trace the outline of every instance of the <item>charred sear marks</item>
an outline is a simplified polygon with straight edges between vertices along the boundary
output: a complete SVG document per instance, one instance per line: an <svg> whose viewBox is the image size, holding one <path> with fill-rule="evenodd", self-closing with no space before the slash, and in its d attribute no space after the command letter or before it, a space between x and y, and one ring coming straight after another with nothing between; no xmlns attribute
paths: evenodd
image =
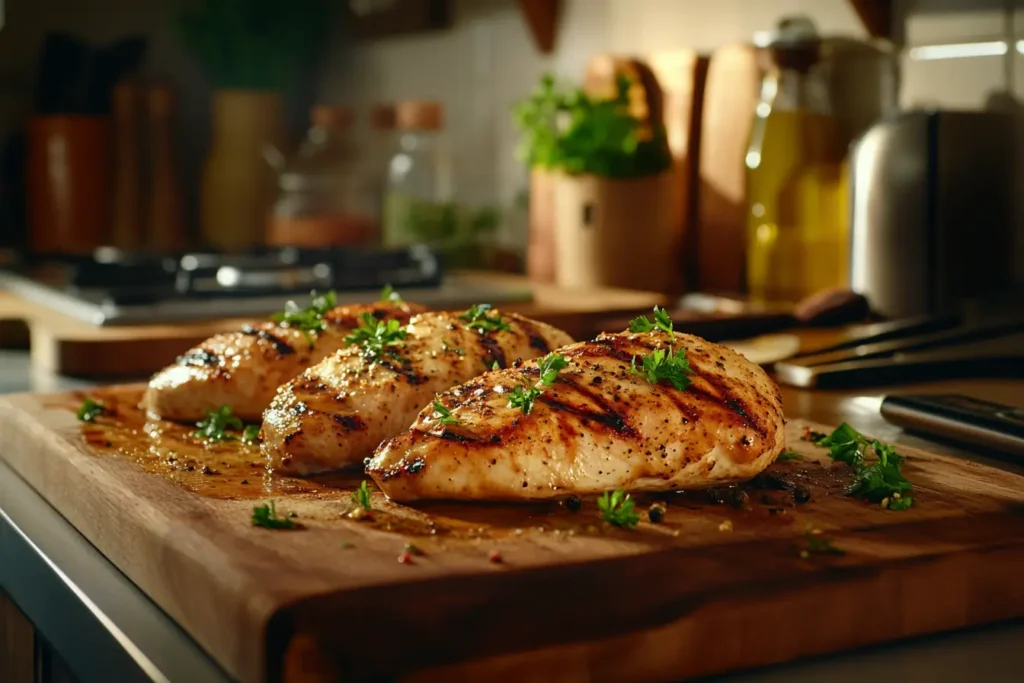
<svg viewBox="0 0 1024 683"><path fill-rule="evenodd" d="M397 375L402 377L411 385L417 385L426 382L427 378L423 375L417 372L410 362L399 359L381 358L377 358L374 362L392 371Z"/></svg>
<svg viewBox="0 0 1024 683"><path fill-rule="evenodd" d="M203 348L193 348L175 360L178 365L196 367L212 367L218 365L220 361L220 357L215 353Z"/></svg>
<svg viewBox="0 0 1024 683"><path fill-rule="evenodd" d="M331 414L331 419L345 430L349 432L361 430L366 428L366 424L360 417L355 415Z"/></svg>
<svg viewBox="0 0 1024 683"><path fill-rule="evenodd" d="M505 354L500 344L492 335L480 333L476 335L478 343L481 348L487 367L490 368L496 362L499 368L507 368L507 363Z"/></svg>
<svg viewBox="0 0 1024 683"><path fill-rule="evenodd" d="M254 336L269 343L280 356L287 356L295 353L295 349L286 341L280 337L266 330L253 328L252 326L247 325L241 330L244 335L250 336Z"/></svg>

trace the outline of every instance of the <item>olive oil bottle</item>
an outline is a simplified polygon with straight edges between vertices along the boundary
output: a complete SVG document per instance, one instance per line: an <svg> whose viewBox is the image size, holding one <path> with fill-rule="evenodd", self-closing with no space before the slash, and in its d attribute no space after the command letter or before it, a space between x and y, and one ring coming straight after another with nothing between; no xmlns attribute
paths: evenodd
<svg viewBox="0 0 1024 683"><path fill-rule="evenodd" d="M813 28L798 23L787 27L784 23L766 50L768 62L746 157L748 189L747 284L751 297L760 301L796 301L815 292L847 283L848 263L848 219L843 147L835 118L831 114L826 82L817 71L820 40Z"/></svg>

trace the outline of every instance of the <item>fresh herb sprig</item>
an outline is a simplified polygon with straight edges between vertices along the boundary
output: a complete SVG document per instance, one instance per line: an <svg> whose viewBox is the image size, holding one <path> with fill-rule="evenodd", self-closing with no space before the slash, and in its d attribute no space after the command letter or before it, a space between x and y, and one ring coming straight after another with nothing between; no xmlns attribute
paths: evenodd
<svg viewBox="0 0 1024 683"><path fill-rule="evenodd" d="M280 530L289 529L295 529L300 527L292 519L278 515L276 510L275 501L271 500L266 504L254 506L252 514L252 525L270 529L276 529Z"/></svg>
<svg viewBox="0 0 1024 683"><path fill-rule="evenodd" d="M635 510L634 502L630 495L620 489L613 492L605 492L597 501L598 508L602 519L615 526L622 528L635 528L640 520L640 516Z"/></svg>
<svg viewBox="0 0 1024 683"><path fill-rule="evenodd" d="M631 333L641 333L659 330L672 334L674 330L673 322L667 312L662 308L655 306L653 310L654 319L653 321L646 316L639 316L631 321L629 328Z"/></svg>
<svg viewBox="0 0 1024 683"><path fill-rule="evenodd" d="M382 289L379 299L380 302L404 303L404 301L399 293L393 288L391 284L386 284Z"/></svg>
<svg viewBox="0 0 1024 683"><path fill-rule="evenodd" d="M371 497L371 492L365 479L356 490L351 495L351 501L367 512L372 510Z"/></svg>
<svg viewBox="0 0 1024 683"><path fill-rule="evenodd" d="M467 328L479 330L480 334L510 330L510 325L502 319L501 315L495 310L491 316L492 304L475 304L458 317L466 323Z"/></svg>
<svg viewBox="0 0 1024 683"><path fill-rule="evenodd" d="M512 389L509 395L508 406L512 408L520 408L524 414L530 414L535 401L543 392L543 387L551 386L557 378L560 371L568 366L568 360L556 353L551 353L538 361L540 378L538 383L532 386L518 385Z"/></svg>
<svg viewBox="0 0 1024 683"><path fill-rule="evenodd" d="M801 461L805 460L804 456L799 453L792 451L785 451L780 453L777 459L778 462L797 461Z"/></svg>
<svg viewBox="0 0 1024 683"><path fill-rule="evenodd" d="M234 415L230 406L225 405L217 409L207 411L204 418L196 423L192 436L210 442L229 441L239 439L244 443L251 444L257 442L260 429L260 425L246 425L239 416Z"/></svg>
<svg viewBox="0 0 1024 683"><path fill-rule="evenodd" d="M95 419L106 412L106 407L101 403L89 397L85 397L82 404L76 414L78 421L94 423Z"/></svg>
<svg viewBox="0 0 1024 683"><path fill-rule="evenodd" d="M848 495L864 499L892 510L905 510L913 506L912 485L902 474L903 457L891 446L874 439L868 439L844 422L830 434L815 440L815 445L829 448L829 457L845 464L854 472L855 478L847 490ZM869 453L874 456L874 460L868 461Z"/></svg>
<svg viewBox="0 0 1024 683"><path fill-rule="evenodd" d="M312 346L313 342L312 333L323 331L326 327L325 314L336 306L337 297L333 290L318 296L315 291L311 293L312 299L310 305L305 308L301 308L293 301L288 301L283 312L272 315L272 319L283 325L300 330Z"/></svg>
<svg viewBox="0 0 1024 683"><path fill-rule="evenodd" d="M393 319L379 320L369 313L363 313L360 317L363 323L344 338L346 343L361 346L365 354L373 358L381 358L386 355L397 355L397 349L407 337L407 333L398 321Z"/></svg>
<svg viewBox="0 0 1024 683"><path fill-rule="evenodd" d="M442 425L452 425L459 424L458 418L454 417L449 409L442 403L438 400L433 400L433 413L438 419L438 423Z"/></svg>
<svg viewBox="0 0 1024 683"><path fill-rule="evenodd" d="M800 550L799 554L802 559L807 559L812 555L827 555L840 556L845 555L845 551L835 546L831 540L822 535L821 530L810 527L806 530L805 539L805 547Z"/></svg>

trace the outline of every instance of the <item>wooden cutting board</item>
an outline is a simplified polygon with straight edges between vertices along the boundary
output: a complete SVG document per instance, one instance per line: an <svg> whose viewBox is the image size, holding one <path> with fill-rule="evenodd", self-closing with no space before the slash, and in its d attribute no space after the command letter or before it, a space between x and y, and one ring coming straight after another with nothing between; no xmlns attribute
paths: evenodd
<svg viewBox="0 0 1024 683"><path fill-rule="evenodd" d="M794 421L788 425L789 446L807 459L773 464L769 486L783 480L807 488L812 500L799 506L788 491L750 488L746 504L731 492L719 504L707 493L668 497L665 521L629 531L602 526L593 500L585 499L576 513L556 504L531 506L429 505L417 510L388 503L375 490L373 522L345 518L357 477L277 479L265 474L257 452L235 443L202 451L188 444L188 428L145 422L136 407L141 387L123 386L94 393L117 415L86 426L73 417L81 395L17 395L6 398L0 408L0 448L3 458L236 677L244 681L293 680L521 681L526 680L632 681L679 680L1024 615L1024 477L956 459L907 449L906 474L916 486L914 508L900 513L862 504L842 495L849 474L799 437L804 424ZM250 526L252 506L272 498L305 529L277 532ZM806 555L809 527L845 553ZM397 561L408 542L423 550L407 564ZM650 498L637 501L645 513Z"/></svg>

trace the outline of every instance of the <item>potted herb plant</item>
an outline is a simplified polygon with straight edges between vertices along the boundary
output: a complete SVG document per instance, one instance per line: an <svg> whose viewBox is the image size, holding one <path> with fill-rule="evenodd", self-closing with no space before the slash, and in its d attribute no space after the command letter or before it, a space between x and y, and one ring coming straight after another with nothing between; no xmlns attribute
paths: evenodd
<svg viewBox="0 0 1024 683"><path fill-rule="evenodd" d="M330 24L329 0L194 0L177 4L175 23L180 42L199 60L213 86L211 144L202 174L200 218L204 240L210 245L227 249L243 248L262 241L269 209L276 192L276 175L262 157L267 144L280 147L286 137L284 94L304 66L308 66L316 55Z"/></svg>
<svg viewBox="0 0 1024 683"><path fill-rule="evenodd" d="M537 251L547 250L557 284L570 287L613 286L670 292L677 280L682 202L660 111L651 107L649 121L642 121L630 112L631 80L620 76L614 96L607 98L594 97L579 89L560 91L550 76L545 76L534 95L516 108L516 121L523 134L521 153L532 167L531 203L540 201L531 207L531 258L543 258ZM554 239L544 241L545 228ZM547 201L551 212L543 210Z"/></svg>

